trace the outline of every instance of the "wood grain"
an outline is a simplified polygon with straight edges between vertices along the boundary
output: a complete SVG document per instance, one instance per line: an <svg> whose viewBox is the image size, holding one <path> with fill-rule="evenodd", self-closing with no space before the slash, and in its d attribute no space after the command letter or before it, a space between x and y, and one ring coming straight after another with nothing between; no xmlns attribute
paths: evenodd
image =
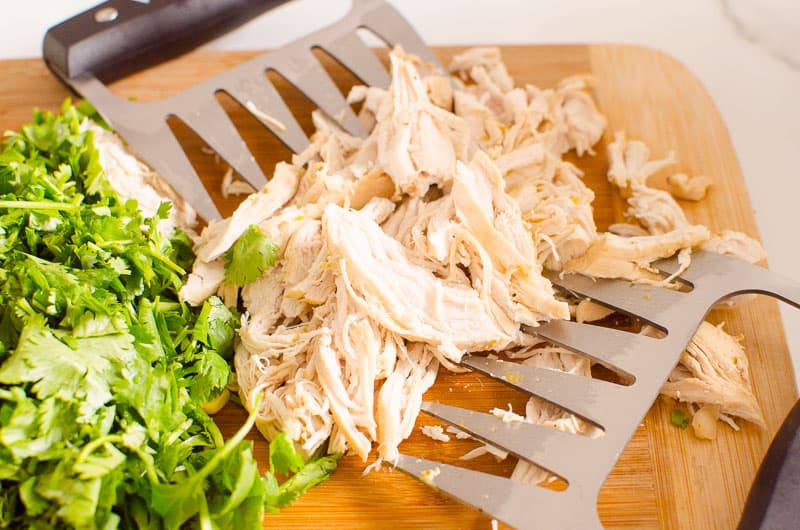
<svg viewBox="0 0 800 530"><path fill-rule="evenodd" d="M701 441L669 424L672 404L659 400L651 409L603 487L597 508L606 528L682 528L723 529L735 527L753 476L774 432L796 398L794 379L776 303L760 298L736 310L715 311L711 316L713 323L724 321L729 332L744 335L757 395L766 416L766 431L743 423L740 433L723 426L716 441ZM724 124L714 105L697 79L675 60L655 50L628 46L580 46L505 46L503 54L510 72L519 82L548 87L567 75L593 73L598 104L609 120L609 127L594 157L573 158L596 193L596 215L600 229L623 218L624 204L606 181L605 147L618 129L647 143L656 157L673 150L679 155L679 169L691 174L707 174L715 183L706 201L684 205L691 220L708 225L713 230L731 228L758 236L742 175ZM350 456L344 459L333 478L276 516L268 516L265 525L283 528L333 527L338 528L489 528L489 518L453 501L401 473L384 471L361 477L363 464ZM0 61L0 73L5 81L0 89L0 127L10 130L28 121L33 107L55 110L68 94L38 60ZM164 97L251 57L252 53L197 52L124 80L113 87L118 93L146 100ZM442 374L426 398L482 410L511 403L516 411L523 408L524 397L476 374ZM221 98L265 171L290 153L235 103ZM224 213L231 212L238 199L221 200L218 186L227 166L215 156L201 152L202 141L179 122L173 124L191 158ZM403 452L453 463L475 444L468 441L434 442L416 431L400 448ZM310 102L282 82L279 87L307 130ZM487 456L468 464L473 468L508 475L514 465L511 460L499 463ZM234 431L245 415L230 404L216 418L227 433ZM344 90L354 81L342 69L324 62ZM260 463L265 464L267 444L253 434ZM447 48L438 50L445 62L458 48ZM436 423L422 415L417 424ZM536 506L531 506L531 519L536 517Z"/></svg>

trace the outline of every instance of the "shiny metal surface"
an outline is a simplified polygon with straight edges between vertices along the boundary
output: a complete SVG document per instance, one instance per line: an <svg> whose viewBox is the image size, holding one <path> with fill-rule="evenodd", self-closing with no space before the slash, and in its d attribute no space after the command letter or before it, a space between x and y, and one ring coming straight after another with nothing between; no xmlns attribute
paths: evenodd
<svg viewBox="0 0 800 530"><path fill-rule="evenodd" d="M555 404L597 425L610 425L618 415L608 406L625 396L621 385L597 379L582 377L556 370L532 367L519 363L468 355L461 361L462 365L487 376L501 381L507 385Z"/></svg>
<svg viewBox="0 0 800 530"><path fill-rule="evenodd" d="M486 473L401 454L396 462L396 467L406 472L515 528L532 528L572 530L589 530L602 528L595 509L596 496L579 484L570 484L569 490L561 492L515 482L509 479Z"/></svg>
<svg viewBox="0 0 800 530"><path fill-rule="evenodd" d="M555 371L473 356L464 357L462 365L558 405L594 423L603 429L604 435L597 440L527 423L506 423L492 415L436 403L424 403L424 411L488 443L553 472L568 482L568 489L558 492L467 469L401 455L397 467L430 483L441 490L516 528L603 528L596 513L596 502L600 487L647 412L663 384L708 311L717 303L731 296L744 293L767 293L800 309L800 285L764 269L733 258L703 251L694 251L692 264L681 278L692 283L691 292L679 292L653 287L633 286L628 282L613 280L595 280L575 275L553 276L552 281L558 286L627 313L642 317L667 333L666 337L657 339L577 322L553 322L526 330L615 368L621 369L633 377L633 382L626 386ZM658 262L657 266L669 274L678 267L673 259Z"/></svg>
<svg viewBox="0 0 800 530"><path fill-rule="evenodd" d="M215 96L216 92L225 92L237 101L294 152L302 151L308 144L308 139L291 112L265 74L269 71L276 71L312 100L319 108L351 134L363 134L355 115L343 96L312 53L312 48L320 48L328 52L364 82L374 86L388 87L390 78L381 63L357 35L358 28L369 29L386 41L389 46L401 45L406 50L442 67L435 55L397 11L383 0L353 0L352 8L345 17L333 24L273 51L265 53L164 100L152 102L137 102L118 97L96 78L89 75L64 80L79 93L88 99L131 147L158 172L207 220L218 219L220 215L211 198L167 124L166 119L176 115L222 157L232 168L257 189L267 184L265 176Z"/></svg>

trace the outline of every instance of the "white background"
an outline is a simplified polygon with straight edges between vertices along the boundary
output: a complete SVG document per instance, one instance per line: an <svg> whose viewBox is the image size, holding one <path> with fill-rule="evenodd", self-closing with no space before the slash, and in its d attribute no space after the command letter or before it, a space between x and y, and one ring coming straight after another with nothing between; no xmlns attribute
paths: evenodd
<svg viewBox="0 0 800 530"><path fill-rule="evenodd" d="M700 78L722 112L743 169L760 232L768 253L771 268L800 281L800 110L800 0L540 0L405 0L393 2L430 44L514 44L608 42L641 44L659 48L678 58ZM349 8L348 0L296 0L209 45L218 49L256 49L276 47L338 18ZM0 58L39 57L42 36L49 26L96 4L93 0L32 0L16 2L5 1L0 22ZM796 374L800 372L800 311L782 307ZM0 82L13 83L11 78Z"/></svg>

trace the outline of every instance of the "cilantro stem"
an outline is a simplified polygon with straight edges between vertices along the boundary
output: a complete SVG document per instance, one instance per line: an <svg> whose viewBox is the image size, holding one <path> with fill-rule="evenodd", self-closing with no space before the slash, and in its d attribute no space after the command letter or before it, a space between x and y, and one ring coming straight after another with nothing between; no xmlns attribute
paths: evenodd
<svg viewBox="0 0 800 530"><path fill-rule="evenodd" d="M225 445L204 465L192 479L198 481L202 480L210 474L218 466L220 462L226 458L245 437L252 428L255 422L258 411L263 394L259 394L253 407L246 421L233 437L226 441Z"/></svg>
<svg viewBox="0 0 800 530"><path fill-rule="evenodd" d="M123 247L135 243L135 240L131 239L117 240L100 240L99 237L97 243L95 244L98 248L105 249L111 247Z"/></svg>
<svg viewBox="0 0 800 530"><path fill-rule="evenodd" d="M180 275L186 274L186 271L176 264L162 253L151 246L151 252L153 257L160 261L165 265L171 270L176 273Z"/></svg>
<svg viewBox="0 0 800 530"><path fill-rule="evenodd" d="M199 495L200 507L200 511L199 515L200 523L200 530L213 530L213 524L211 520L205 495Z"/></svg>
<svg viewBox="0 0 800 530"><path fill-rule="evenodd" d="M108 443L124 443L124 438L120 435L106 435L106 436L98 438L86 444L80 452L75 463L81 463L98 448ZM151 482L156 483L159 481L157 473L151 458L140 449L135 447L126 447L136 454L144 464L148 478Z"/></svg>
<svg viewBox="0 0 800 530"><path fill-rule="evenodd" d="M156 299L155 307L156 311L161 312L176 311L181 309L181 304L178 302L173 302L159 298Z"/></svg>
<svg viewBox="0 0 800 530"><path fill-rule="evenodd" d="M155 484L159 483L158 475L152 461L152 457L140 449L135 447L127 447L132 451L137 454L142 462L144 463L147 476L151 483Z"/></svg>
<svg viewBox="0 0 800 530"><path fill-rule="evenodd" d="M107 435L106 436L95 439L86 444L80 452L76 460L76 463L81 463L98 448L108 443L119 443L123 441L122 435Z"/></svg>
<svg viewBox="0 0 800 530"><path fill-rule="evenodd" d="M80 206L76 204L60 202L40 201L16 201L0 200L0 208L13 209L49 210L76 211Z"/></svg>

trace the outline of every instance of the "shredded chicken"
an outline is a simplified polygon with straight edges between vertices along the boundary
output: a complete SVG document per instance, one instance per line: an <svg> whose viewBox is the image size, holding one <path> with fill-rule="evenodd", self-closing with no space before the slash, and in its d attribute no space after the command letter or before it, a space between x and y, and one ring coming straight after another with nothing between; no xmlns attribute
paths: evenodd
<svg viewBox="0 0 800 530"><path fill-rule="evenodd" d="M491 455L498 461L504 461L508 456L508 452L488 444L483 444L459 457L459 460L471 460L487 454Z"/></svg>
<svg viewBox="0 0 800 530"><path fill-rule="evenodd" d="M694 201L700 201L705 197L708 189L712 182L709 177L702 175L691 177L683 173L677 173L667 177L666 182L670 189L670 193L677 198Z"/></svg>
<svg viewBox="0 0 800 530"><path fill-rule="evenodd" d="M431 486L434 486L436 477L438 477L441 472L440 466L439 468L438 466L432 469L427 469L420 472L420 480Z"/></svg>
<svg viewBox="0 0 800 530"><path fill-rule="evenodd" d="M244 310L234 358L241 400L250 410L262 394L257 426L267 439L284 430L304 453L313 454L327 439L330 452L349 452L366 461L374 449L380 462L394 462L401 442L411 434L425 394L440 369L461 370L458 364L465 353L499 352L530 365L591 377L591 362L520 331L520 325L536 326L550 319L599 320L609 312L588 302L561 298L543 274L544 269L663 284L651 262L678 252L687 267L692 249L703 246L755 260L764 256L757 242L739 233L711 234L707 228L690 222L670 193L648 186L647 178L674 163L674 155L652 162L647 145L618 136L608 147L611 180L628 200L631 222L599 234L591 211L594 194L583 182L581 170L561 157L568 151L591 155L607 124L588 92L589 77L567 78L553 88L516 87L495 48L476 48L453 58L454 82L397 48L390 55L392 82L388 89L357 86L348 94L348 103L361 102L358 118L369 134L363 138L351 136L318 111L311 114L316 131L305 151L278 165L267 187L250 195L230 218L208 225L196 242L197 261L180 296L195 305L216 292ZM665 388L712 388L707 395L680 393L697 403L719 403L721 420L733 415L760 424L743 353L715 331L702 331ZM253 283L241 286L223 284L222 256L252 224L281 248L278 262ZM532 397L523 416L502 408L492 411L506 421L535 423L586 436L602 436L600 429L544 401ZM699 197L706 187L704 179L674 176L677 196ZM539 468L521 461L514 472L515 479L539 483L550 476ZM504 459L506 452L482 445L463 458L489 453ZM450 439L440 428L427 426L421 432L438 440ZM457 429L446 429L458 438L469 437Z"/></svg>
<svg viewBox="0 0 800 530"><path fill-rule="evenodd" d="M575 320L579 322L592 322L603 319L613 313L613 310L601 305L594 303L588 299L584 299L578 303L575 313Z"/></svg>
<svg viewBox="0 0 800 530"><path fill-rule="evenodd" d="M450 437L444 433L443 427L439 425L426 425L421 428L421 432L425 435L437 441L446 442L450 442Z"/></svg>
<svg viewBox="0 0 800 530"><path fill-rule="evenodd" d="M456 439L467 439L471 438L471 436L463 431L453 426L449 426L444 430L447 432L455 435Z"/></svg>
<svg viewBox="0 0 800 530"><path fill-rule="evenodd" d="M509 403L508 409L494 408L490 411L493 415L500 419L505 423L510 423L519 422L521 423L526 421L525 417L513 412L512 406Z"/></svg>
<svg viewBox="0 0 800 530"><path fill-rule="evenodd" d="M248 226L259 223L272 217L295 194L300 170L282 162L277 167L272 179L262 190L247 197L230 218L210 223L203 231L195 248L198 259L206 262L210 262L224 254L235 242Z"/></svg>
<svg viewBox="0 0 800 530"><path fill-rule="evenodd" d="M757 263L766 259L766 253L761 243L743 233L729 230L726 230L713 237L703 245L703 249L723 254L733 256L751 263Z"/></svg>
<svg viewBox="0 0 800 530"><path fill-rule="evenodd" d="M733 337L722 330L721 326L715 326L707 322L703 322L684 353L679 366L672 373L662 389L662 393L677 400L699 404L708 404L719 405L721 413L735 416L765 427L763 415L751 387L748 360L740 343Z"/></svg>
<svg viewBox="0 0 800 530"><path fill-rule="evenodd" d="M234 171L230 166L223 176L221 187L221 191L223 198L227 198L233 195L248 195L256 191L250 184L242 180L234 180Z"/></svg>

